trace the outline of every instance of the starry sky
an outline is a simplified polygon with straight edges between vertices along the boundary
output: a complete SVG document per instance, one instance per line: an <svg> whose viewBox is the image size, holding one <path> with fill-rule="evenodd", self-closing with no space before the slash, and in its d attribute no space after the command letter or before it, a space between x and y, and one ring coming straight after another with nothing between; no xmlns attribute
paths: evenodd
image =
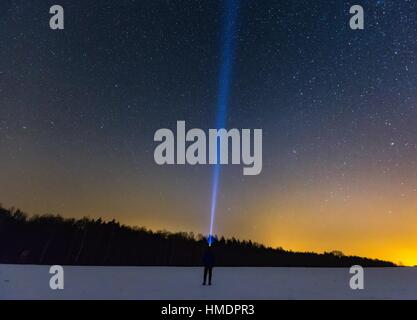
<svg viewBox="0 0 417 320"><path fill-rule="evenodd" d="M236 30L227 128L263 128L263 172L258 176L242 176L242 166L222 166L215 226L215 233L295 250L318 252L336 250L411 265L417 264L417 1L408 0L327 1L321 0L261 1L241 0ZM0 202L7 207L15 206L30 213L58 213L69 218L86 216L117 219L123 223L173 231L189 231L206 234L209 221L213 166L157 166L154 161L154 132L160 128L175 129L177 120L185 120L188 128L214 128L216 119L224 1L151 1L69 0L39 1L3 0L0 4ZM355 32L349 28L349 7L357 3L365 8L365 30ZM49 28L49 7L55 4L63 5L65 12L65 30L54 31Z"/></svg>

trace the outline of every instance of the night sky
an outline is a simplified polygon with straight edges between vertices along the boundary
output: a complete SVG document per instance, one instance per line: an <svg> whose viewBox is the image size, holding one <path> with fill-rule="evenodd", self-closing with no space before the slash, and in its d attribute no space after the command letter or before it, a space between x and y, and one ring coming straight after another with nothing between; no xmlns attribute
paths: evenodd
<svg viewBox="0 0 417 320"><path fill-rule="evenodd" d="M241 0L238 15L227 124L228 128L263 128L263 172L258 176L242 176L242 166L222 166L214 233L302 251L340 250L345 253L381 258L410 265L417 264L417 3L413 0L331 1L323 0L259 1ZM2 0L0 4L0 202L7 207L15 206L30 213L58 213L69 218L86 216L117 219L123 223L173 231L189 231L206 234L209 223L213 166L158 166L154 161L154 132L161 128L176 129L176 120L185 120L188 128L214 128L216 124L224 1L136 1L92 0L16 1ZM349 8L356 3L365 8L365 30L354 31L349 28ZM65 8L65 30L50 30L49 25L49 7L56 3Z"/></svg>

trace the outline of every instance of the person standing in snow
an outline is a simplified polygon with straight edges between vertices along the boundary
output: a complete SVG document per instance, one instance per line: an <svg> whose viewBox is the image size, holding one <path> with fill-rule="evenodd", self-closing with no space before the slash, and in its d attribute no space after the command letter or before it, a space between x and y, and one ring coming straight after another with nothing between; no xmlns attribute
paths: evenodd
<svg viewBox="0 0 417 320"><path fill-rule="evenodd" d="M208 285L211 285L212 281L212 270L214 266L215 262L215 258L211 247L209 246L205 252L203 257L204 273L203 281L203 285L206 285L207 275L208 277Z"/></svg>

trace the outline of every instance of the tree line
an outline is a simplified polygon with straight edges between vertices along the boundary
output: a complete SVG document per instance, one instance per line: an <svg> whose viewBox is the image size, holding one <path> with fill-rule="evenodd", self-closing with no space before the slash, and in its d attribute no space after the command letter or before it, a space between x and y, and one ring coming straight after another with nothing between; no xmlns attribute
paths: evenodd
<svg viewBox="0 0 417 320"><path fill-rule="evenodd" d="M202 262L202 256L207 246L207 240L204 236L186 232L173 233L165 231L152 231L142 227L135 227L123 225L116 221L104 221L100 219L84 218L80 219L68 218L50 214L29 216L18 209L6 209L0 206L0 263L19 264L76 265L131 266L200 266ZM396 265L390 262L354 256L346 256L339 251L329 252L321 254L306 252L294 252L285 250L281 248L271 248L251 241L221 238L217 238L213 246L217 266L256 266L285 267L349 267L353 265L360 265L364 267L391 267Z"/></svg>

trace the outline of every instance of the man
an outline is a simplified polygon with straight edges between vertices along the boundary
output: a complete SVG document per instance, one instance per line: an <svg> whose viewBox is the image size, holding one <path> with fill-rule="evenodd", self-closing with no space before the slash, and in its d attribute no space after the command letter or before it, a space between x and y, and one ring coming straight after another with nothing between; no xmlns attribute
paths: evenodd
<svg viewBox="0 0 417 320"><path fill-rule="evenodd" d="M206 285L207 275L208 277L208 285L211 285L212 275L212 271L215 261L214 255L212 251L212 248L209 246L205 252L203 258L204 272L203 285Z"/></svg>

